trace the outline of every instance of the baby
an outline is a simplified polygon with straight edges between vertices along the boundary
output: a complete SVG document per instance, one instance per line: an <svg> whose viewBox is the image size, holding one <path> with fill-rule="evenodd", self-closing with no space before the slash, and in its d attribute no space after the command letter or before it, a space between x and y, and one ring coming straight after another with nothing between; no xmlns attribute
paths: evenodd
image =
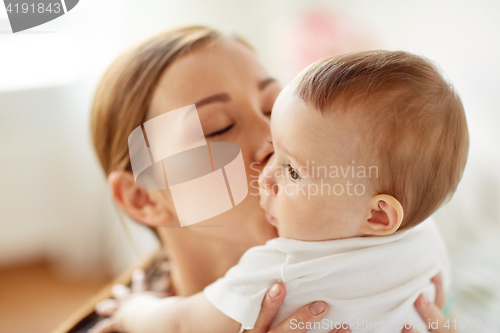
<svg viewBox="0 0 500 333"><path fill-rule="evenodd" d="M327 332L347 322L354 332L400 332L404 324L412 324L422 332L428 329L412 305L421 292L432 300L434 287L429 280L442 271L446 287L449 279L446 251L433 223L425 220L453 195L464 169L468 151L468 131L463 107L458 96L429 61L406 52L370 51L326 58L309 66L280 93L272 111L271 130L275 153L259 180L261 203L269 222L277 227L280 237L247 251L236 266L230 269L225 276L207 287L203 292L190 297L144 298L130 301L124 312L126 332L236 332L254 327L265 293L274 282L284 282L288 294L274 322L279 323L305 304L321 299L329 304L329 313L318 323L290 322L290 328L310 328L310 332Z"/></svg>

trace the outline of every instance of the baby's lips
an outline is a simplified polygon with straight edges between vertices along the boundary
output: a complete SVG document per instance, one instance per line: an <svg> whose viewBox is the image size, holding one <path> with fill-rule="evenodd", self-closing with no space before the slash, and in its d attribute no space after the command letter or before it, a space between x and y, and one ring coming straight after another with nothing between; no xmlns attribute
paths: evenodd
<svg viewBox="0 0 500 333"><path fill-rule="evenodd" d="M267 220L271 225L276 226L276 219L270 214L266 211L265 214L265 216Z"/></svg>

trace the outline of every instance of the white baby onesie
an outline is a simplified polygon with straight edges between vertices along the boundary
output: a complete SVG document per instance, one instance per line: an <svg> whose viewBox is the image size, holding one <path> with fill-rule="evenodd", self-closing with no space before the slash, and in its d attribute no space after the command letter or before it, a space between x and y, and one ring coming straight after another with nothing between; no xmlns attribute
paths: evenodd
<svg viewBox="0 0 500 333"><path fill-rule="evenodd" d="M238 264L230 269L225 276L205 288L204 292L209 301L218 309L241 324L244 329L253 328L260 311L262 301L269 287L276 282L284 282L288 294L274 321L273 326L278 324L301 307L314 301L321 300L329 303L329 312L308 332L329 332L341 323L349 323L354 332L389 332L400 333L404 324L412 324L422 332L426 332L428 324L423 322L414 308L413 303L422 291L429 299L434 300L435 290L430 278L442 271L445 290L449 284L449 262L443 241L433 221L428 220L411 229L388 236L378 237L361 237L338 240L311 242L280 238L272 239L262 246L251 248L243 255ZM291 328L300 328L306 323L290 322Z"/></svg>

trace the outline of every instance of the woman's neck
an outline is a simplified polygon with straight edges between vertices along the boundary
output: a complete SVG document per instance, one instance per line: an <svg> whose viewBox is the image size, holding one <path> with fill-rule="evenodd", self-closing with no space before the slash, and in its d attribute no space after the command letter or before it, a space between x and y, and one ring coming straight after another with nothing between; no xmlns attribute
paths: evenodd
<svg viewBox="0 0 500 333"><path fill-rule="evenodd" d="M171 280L177 295L182 296L188 296L201 291L207 286L225 274L229 268L235 265L248 248L246 245L238 245L225 240L211 238L204 234L199 234L187 228L158 228L158 233L161 238L172 265Z"/></svg>

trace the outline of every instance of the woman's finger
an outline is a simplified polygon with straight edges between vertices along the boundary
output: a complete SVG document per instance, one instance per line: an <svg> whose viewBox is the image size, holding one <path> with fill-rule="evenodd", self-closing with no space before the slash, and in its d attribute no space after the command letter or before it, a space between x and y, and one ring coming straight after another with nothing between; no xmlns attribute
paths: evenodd
<svg viewBox="0 0 500 333"><path fill-rule="evenodd" d="M143 292L147 290L147 286L145 274L143 270L139 269L135 270L132 275L132 292Z"/></svg>
<svg viewBox="0 0 500 333"><path fill-rule="evenodd" d="M439 273L431 279L431 280L435 286L436 293L435 300L435 304L442 310L443 310L445 303L445 295L443 286L442 275Z"/></svg>
<svg viewBox="0 0 500 333"><path fill-rule="evenodd" d="M283 283L276 283L269 289L264 298L259 316L255 324L254 329L249 332L268 332L269 329L277 313L285 298L286 294L286 289Z"/></svg>
<svg viewBox="0 0 500 333"><path fill-rule="evenodd" d="M436 304L431 302L422 294L417 298L414 304L417 311L425 323L430 323L431 331L435 333L450 332L455 332L452 323L451 325L449 319L444 316L440 308ZM449 328L444 327L448 323ZM432 328L436 326L438 328Z"/></svg>
<svg viewBox="0 0 500 333"><path fill-rule="evenodd" d="M122 301L130 295L130 289L124 285L122 284L116 284L112 286L111 291L113 297L119 301Z"/></svg>
<svg viewBox="0 0 500 333"><path fill-rule="evenodd" d="M109 317L113 315L116 311L118 307L118 303L116 300L112 299L106 299L96 304L95 309L96 313L102 316L107 316Z"/></svg>
<svg viewBox="0 0 500 333"><path fill-rule="evenodd" d="M88 329L88 333L112 333L119 332L118 328L117 328L113 319L111 318L107 318L97 323L94 327L89 330Z"/></svg>
<svg viewBox="0 0 500 333"><path fill-rule="evenodd" d="M317 301L300 309L293 314L268 332L270 333L300 333L307 332L311 326L325 316L328 310L328 306L325 302L321 301Z"/></svg>

